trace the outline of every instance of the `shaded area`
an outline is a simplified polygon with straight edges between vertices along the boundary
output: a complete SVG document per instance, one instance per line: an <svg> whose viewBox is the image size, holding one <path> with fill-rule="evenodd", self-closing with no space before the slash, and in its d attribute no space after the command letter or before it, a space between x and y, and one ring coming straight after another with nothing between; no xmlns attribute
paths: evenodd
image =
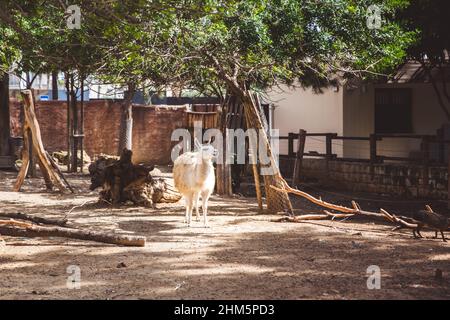
<svg viewBox="0 0 450 320"><path fill-rule="evenodd" d="M414 240L409 232L391 232L389 226L364 223L323 221L306 223L275 223L268 221L276 216L257 214L256 199L212 197L210 209L210 228L204 229L200 221L189 228L183 225L184 208L182 203L160 205L155 209L128 206L114 207L87 204L74 209L68 216L70 224L87 226L94 230L108 230L147 237L147 245L143 248L128 248L60 238L34 239L4 237L5 244L0 245L0 298L46 299L50 298L99 299L406 299L450 299L450 246L438 240L431 239L432 233L423 232L427 239ZM74 205L97 199L95 195L77 194L72 203L66 198L59 199L50 194L25 192L20 195L27 206L24 211L20 201L11 201L3 185L0 189L0 200L3 205L2 210L36 212L55 218L65 215ZM381 270L381 290L368 290L366 269L371 265L378 265ZM69 265L79 266L81 271L81 289L68 289L66 285L68 275L66 270ZM88 186L88 177L71 177L76 185L82 190ZM436 268L443 271L443 279L439 281L434 278ZM40 201L32 208L31 204L37 195ZM9 198L7 205L2 201Z"/></svg>

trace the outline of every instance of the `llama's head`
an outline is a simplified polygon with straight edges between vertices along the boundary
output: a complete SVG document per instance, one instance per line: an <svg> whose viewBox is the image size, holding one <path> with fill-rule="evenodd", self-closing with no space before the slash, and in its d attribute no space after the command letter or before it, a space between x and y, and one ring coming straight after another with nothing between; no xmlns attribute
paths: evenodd
<svg viewBox="0 0 450 320"><path fill-rule="evenodd" d="M194 139L195 147L196 147L196 151L200 153L201 157L205 160L211 160L215 159L218 155L218 150L211 145L209 141L207 144L202 144L196 139Z"/></svg>

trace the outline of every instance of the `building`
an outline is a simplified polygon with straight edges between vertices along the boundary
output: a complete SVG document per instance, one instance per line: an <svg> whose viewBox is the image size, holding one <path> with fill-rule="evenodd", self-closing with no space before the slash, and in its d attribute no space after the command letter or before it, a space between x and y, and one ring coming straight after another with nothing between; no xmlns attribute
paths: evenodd
<svg viewBox="0 0 450 320"><path fill-rule="evenodd" d="M300 128L306 130L308 134L316 133L320 135L306 136L305 157L303 164L303 175L316 178L325 183L339 185L346 189L415 197L446 199L448 192L448 174L447 169L450 134L450 121L447 117L429 77L419 64L410 62L401 67L392 81L381 83L348 83L343 86L325 89L322 94L316 94L310 89L293 89L285 88L272 90L268 95L273 107L272 123L274 128L280 130L280 136L285 137L290 133L298 133ZM450 72L445 72L448 78L442 78L441 73L434 69L432 74L436 87L449 108L450 100L446 101L444 88L450 91L448 85ZM284 175L290 177L293 165L291 140L291 152L289 160L281 161L281 168ZM336 133L335 138L331 139L331 152L328 157L321 156L326 152L326 133ZM288 156L288 140L280 140L280 154Z"/></svg>
<svg viewBox="0 0 450 320"><path fill-rule="evenodd" d="M433 86L428 80L422 69L416 64L412 63L406 65L398 72L398 76L388 83L369 83L324 89L324 93L316 94L310 89L291 89L284 87L270 91L268 95L274 107L273 116L273 127L280 130L280 135L285 136L290 132L297 133L300 128L312 133L336 133L340 136L349 137L369 137L372 133L397 136L416 135L431 135L442 134L446 139L450 139L449 121L441 107ZM385 138L377 143L377 150L380 155L395 157L420 157L421 149L421 139L415 138ZM333 152L339 157L369 159L370 155L369 143L365 141L342 140L344 141L333 141ZM306 151L325 152L325 137L312 137L307 139ZM287 141L280 141L280 150L282 154L287 152ZM441 79L436 75L439 89L443 87ZM436 153L436 149L431 152Z"/></svg>

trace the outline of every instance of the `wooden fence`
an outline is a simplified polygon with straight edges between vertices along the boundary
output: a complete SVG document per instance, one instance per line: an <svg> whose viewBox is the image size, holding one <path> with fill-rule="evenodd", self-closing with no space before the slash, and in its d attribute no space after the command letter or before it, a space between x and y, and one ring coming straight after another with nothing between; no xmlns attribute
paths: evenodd
<svg viewBox="0 0 450 320"><path fill-rule="evenodd" d="M324 158L327 160L362 162L369 162L371 166L371 174L374 175L374 165L382 163L385 161L400 161L408 163L421 165L424 173L423 178L423 184L427 186L429 168L431 165L438 166L447 166L450 173L450 160L446 164L445 157L445 145L450 144L450 140L446 140L438 135L397 134L372 134L368 137L345 136L340 136L336 133L308 133L300 128L299 133L289 133L288 136L283 136L277 137L281 140L288 140L288 154L284 155L280 154L280 157L286 157L295 159L292 181L294 186L299 181L303 158L305 156ZM393 139L417 139L421 140L421 158L403 157L399 157L380 155L377 148L379 142L386 138ZM333 140L348 141L366 141L369 145L370 154L368 159L339 157L333 153ZM309 152L304 152L307 137L325 137L325 153ZM431 151L431 146L434 144L438 146L438 157L434 158L430 157ZM450 199L450 179L448 179L449 198ZM297 147L294 152L294 141L297 140ZM449 210L450 208L450 201L449 202Z"/></svg>
<svg viewBox="0 0 450 320"><path fill-rule="evenodd" d="M392 161L398 161L414 163L419 163L425 165L446 165L445 156L445 145L450 144L450 140L445 140L436 135L401 134L372 134L368 137L344 136L340 136L336 133L308 133L301 129L299 133L289 133L288 136L283 136L277 137L281 140L288 140L288 154L282 155L286 157L293 158L297 158L298 145L296 151L294 151L294 141L298 139L305 140L309 137L325 137L325 153L309 152L302 152L302 156L320 157L330 160L353 161L360 161L374 163L382 163L387 160ZM379 154L377 148L379 142L386 138L403 139L416 139L421 140L421 149L422 155L420 159L411 157L404 157L388 156ZM366 141L369 145L370 154L369 158L352 158L338 157L332 150L334 140L361 141ZM431 146L434 144L438 146L438 154L437 158L431 156ZM305 147L300 144L300 149Z"/></svg>

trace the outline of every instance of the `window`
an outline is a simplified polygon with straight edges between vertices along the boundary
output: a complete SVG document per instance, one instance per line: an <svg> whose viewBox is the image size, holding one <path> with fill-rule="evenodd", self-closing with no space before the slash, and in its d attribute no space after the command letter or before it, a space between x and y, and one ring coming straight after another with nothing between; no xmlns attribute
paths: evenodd
<svg viewBox="0 0 450 320"><path fill-rule="evenodd" d="M375 133L412 133L413 129L412 126L412 120L411 89L375 89Z"/></svg>

